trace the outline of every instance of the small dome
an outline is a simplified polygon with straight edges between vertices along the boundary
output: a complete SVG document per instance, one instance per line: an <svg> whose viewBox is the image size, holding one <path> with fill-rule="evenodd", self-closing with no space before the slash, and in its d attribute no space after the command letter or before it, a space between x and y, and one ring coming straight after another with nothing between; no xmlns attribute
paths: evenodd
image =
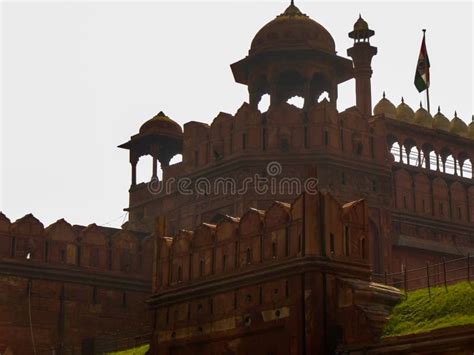
<svg viewBox="0 0 474 355"><path fill-rule="evenodd" d="M394 104L389 100L385 97L385 91L383 94L383 98L375 105L374 110L374 114L377 115L383 114L389 117L395 118L396 114L396 108Z"/></svg>
<svg viewBox="0 0 474 355"><path fill-rule="evenodd" d="M354 27L354 31L364 31L369 29L368 23L362 18L360 14L359 13L359 17L357 21L355 22Z"/></svg>
<svg viewBox="0 0 474 355"><path fill-rule="evenodd" d="M268 23L258 31L251 43L250 54L279 50L311 49L315 49L330 53L335 55L335 44L334 40L328 31L321 25L304 14L292 3L283 13Z"/></svg>
<svg viewBox="0 0 474 355"><path fill-rule="evenodd" d="M369 29L368 23L362 18L360 14L358 19L355 23L353 27L353 31L349 32L349 37L352 38L357 41L357 40L361 40L368 39L373 36L375 32L374 31Z"/></svg>
<svg viewBox="0 0 474 355"><path fill-rule="evenodd" d="M440 107L438 107L438 111L433 118L432 128L443 130L445 131L449 131L450 123L448 119L440 112Z"/></svg>
<svg viewBox="0 0 474 355"><path fill-rule="evenodd" d="M474 114L472 117L472 121L469 125L468 136L468 138L474 139Z"/></svg>
<svg viewBox="0 0 474 355"><path fill-rule="evenodd" d="M458 117L457 118L457 114L455 111L455 116L451 121L449 129L450 132L456 134L463 136L466 136L468 132L468 128L467 124Z"/></svg>
<svg viewBox="0 0 474 355"><path fill-rule="evenodd" d="M401 121L409 122L413 122L414 112L408 105L404 103L404 99L402 97L402 101L401 103L396 109L396 118Z"/></svg>
<svg viewBox="0 0 474 355"><path fill-rule="evenodd" d="M420 104L420 108L415 112L414 119L415 124L425 127L431 128L433 119L430 113L426 110Z"/></svg>
<svg viewBox="0 0 474 355"><path fill-rule="evenodd" d="M175 136L182 136L182 129L180 125L171 119L167 116L161 111L159 113L149 120L144 123L140 128L139 133L142 134L156 133L159 134Z"/></svg>

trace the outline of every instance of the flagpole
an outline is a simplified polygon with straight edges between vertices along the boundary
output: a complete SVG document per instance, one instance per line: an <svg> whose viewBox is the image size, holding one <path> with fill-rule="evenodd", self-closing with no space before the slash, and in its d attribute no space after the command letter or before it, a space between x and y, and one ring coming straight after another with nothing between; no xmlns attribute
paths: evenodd
<svg viewBox="0 0 474 355"><path fill-rule="evenodd" d="M429 92L429 88L426 89L427 103L427 110L429 114L430 112L430 105Z"/></svg>
<svg viewBox="0 0 474 355"><path fill-rule="evenodd" d="M430 112L430 107L429 90L429 83L428 81L428 85L426 89L427 106L427 110L429 114ZM425 43L425 39L426 29L421 30L423 31L423 40Z"/></svg>

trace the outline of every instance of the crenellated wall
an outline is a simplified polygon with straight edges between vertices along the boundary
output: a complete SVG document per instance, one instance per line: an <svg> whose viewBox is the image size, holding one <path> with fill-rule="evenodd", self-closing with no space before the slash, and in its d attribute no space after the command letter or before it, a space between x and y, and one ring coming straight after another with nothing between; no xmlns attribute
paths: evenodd
<svg viewBox="0 0 474 355"><path fill-rule="evenodd" d="M323 350L332 348L342 339L348 343L369 339L379 333L384 320L380 316L398 297L398 291L370 283L370 267L368 261L368 214L366 202L362 200L340 205L330 193L321 192L315 195L303 194L290 203L275 202L266 210L250 209L239 218L226 216L215 224L203 223L191 231L182 230L172 237L166 234L165 218L159 218L157 223L156 258L153 295L149 301L155 320L152 344L152 354L189 354L195 351L206 353L223 353L230 350L240 353L248 350L254 353L302 353L302 348ZM301 333L306 333L306 338L302 340ZM362 324L367 326L363 329L357 327Z"/></svg>
<svg viewBox="0 0 474 355"><path fill-rule="evenodd" d="M272 106L264 114L244 102L235 115L220 113L210 125L197 122L190 122L184 125L183 161L163 168L163 185L170 183L171 191L151 192L150 185L143 183L132 187L130 191L130 218L125 229L151 231L155 215L166 214L169 220L168 229L171 234L181 228L191 229L203 222L212 222L218 214L241 215L250 207L267 209L275 199L290 203L299 192L287 190L257 194L253 182L245 193L232 193L212 190L204 195L194 190L188 195L176 192L176 181L183 178L189 179L191 183L205 178L212 185L218 179L232 179L238 188L244 185L244 180L254 176L268 177L267 164L273 161L281 165L281 172L275 179L296 178L303 183L308 178L318 178L318 188L329 188L339 201L344 202L363 197L367 198L378 235L385 231L387 209L391 204L391 185L389 152L385 149L386 143L386 132L382 122L375 120L368 120L354 107L338 114L333 104L324 100L305 111L287 103ZM381 255L377 268L389 254L387 245L381 245L382 241L372 240L368 254L371 259Z"/></svg>
<svg viewBox="0 0 474 355"><path fill-rule="evenodd" d="M15 354L50 354L53 349L58 353L68 354L80 353L83 340L103 336L113 336L145 332L150 328L149 316L145 302L150 293L152 246L150 238L143 234L95 225L84 226L72 225L63 219L45 228L41 222L30 214L12 223L0 212L0 314L2 314L0 326L0 345L6 346Z"/></svg>
<svg viewBox="0 0 474 355"><path fill-rule="evenodd" d="M264 154L281 153L314 152L314 149L324 147L334 153L354 153L361 157L380 159L386 158L386 152L374 149L376 141L380 142L383 137L375 137L381 132L374 132L374 123L369 124L355 108L339 114L331 103L325 99L307 111L286 103L276 106L272 106L268 111L263 113L244 102L234 116L227 113L221 113L215 118L210 126L199 122L189 122L184 125L183 161L175 165L182 167L183 172L195 172L206 167L216 165L222 160L246 154L255 154L259 152L267 152ZM164 167L164 179L175 174L167 174L168 170L175 173L179 167Z"/></svg>
<svg viewBox="0 0 474 355"><path fill-rule="evenodd" d="M328 226L325 240L317 243L313 235L305 237L303 229L303 209L304 197L300 196L291 204L276 201L266 210L249 209L241 218L226 216L216 224L203 223L192 231L180 230L177 235L163 237L157 240L158 259L156 267L155 290L158 294L168 289L212 277L222 276L264 265L308 255L326 255L329 259L358 261L367 265L369 242L367 236L369 227L355 218L367 216L366 206L362 201L342 206L328 193L324 199L326 215L324 219ZM320 202L314 196L306 195L306 209L314 209ZM313 221L308 221L307 225L317 226ZM308 218L317 218L308 211ZM320 231L313 231L317 236ZM325 250L321 251L323 243Z"/></svg>

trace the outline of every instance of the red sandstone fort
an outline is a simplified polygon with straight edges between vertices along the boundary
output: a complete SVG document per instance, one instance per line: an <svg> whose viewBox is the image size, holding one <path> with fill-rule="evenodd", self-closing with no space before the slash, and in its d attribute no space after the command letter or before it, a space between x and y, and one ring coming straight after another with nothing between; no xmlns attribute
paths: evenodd
<svg viewBox="0 0 474 355"><path fill-rule="evenodd" d="M434 116L421 107L414 112L404 101L396 106L384 96L373 108L371 100L371 61L378 51L368 40L375 34L361 17L348 35L355 41L347 51L348 58L336 54L335 43L328 30L292 5L262 28L253 38L248 55L230 66L236 82L248 86L249 99L233 114L221 113L209 124L192 121L182 127L162 112L144 123L129 141L119 146L128 150L132 173L129 194L129 220L119 229L90 225L70 225L64 218L46 227L31 214L13 222L0 212L0 346L16 354L41 354L91 354L97 339L147 336L151 354L299 354L348 353L351 345L376 343L387 315L400 296L398 288L374 282L372 274L394 273L474 253L474 187L472 169L474 158L474 124L466 125L458 116L448 120L439 110ZM263 179L287 179L294 182L318 181L315 192L288 188L258 191L255 181L247 179L257 175ZM354 79L356 84L356 105L338 113L336 108L338 84ZM137 184L137 163L144 154L153 156L152 182ZM217 180L249 187L242 193L231 189L214 191ZM268 111L260 112L258 104L264 95L270 95ZM302 109L287 102L295 95L305 99ZM203 181L213 188L203 193L194 190ZM178 181L185 181L192 193L182 193ZM170 165L170 159L180 153L183 161ZM402 280L394 277L390 283L401 287ZM159 163L164 174L160 182L157 177ZM275 174L269 167L271 163L279 169Z"/></svg>

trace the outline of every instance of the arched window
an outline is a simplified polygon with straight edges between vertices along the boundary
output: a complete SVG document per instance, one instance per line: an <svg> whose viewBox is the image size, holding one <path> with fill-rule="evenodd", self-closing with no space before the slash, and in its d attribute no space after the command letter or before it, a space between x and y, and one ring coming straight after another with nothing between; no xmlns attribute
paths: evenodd
<svg viewBox="0 0 474 355"><path fill-rule="evenodd" d="M287 100L287 103L297 107L301 109L304 105L304 99L300 96L293 96Z"/></svg>
<svg viewBox="0 0 474 355"><path fill-rule="evenodd" d="M182 162L183 159L182 154L176 154L176 155L172 157L169 163L169 165L177 164L178 163Z"/></svg>
<svg viewBox="0 0 474 355"><path fill-rule="evenodd" d="M61 249L60 252L60 263L66 263L66 251L65 249Z"/></svg>
<svg viewBox="0 0 474 355"><path fill-rule="evenodd" d="M447 156L444 165L444 172L448 174L454 175L455 174L457 169L456 166L456 162L451 154Z"/></svg>
<svg viewBox="0 0 474 355"><path fill-rule="evenodd" d="M203 259L201 259L200 262L199 269L199 273L201 277L204 276L204 269L205 263Z"/></svg>
<svg viewBox="0 0 474 355"><path fill-rule="evenodd" d="M335 252L335 238L333 233L330 233L330 252L332 256Z"/></svg>
<svg viewBox="0 0 474 355"><path fill-rule="evenodd" d="M258 105L258 110L263 113L267 111L270 105L270 95L268 94L264 94L261 98L261 99Z"/></svg>
<svg viewBox="0 0 474 355"><path fill-rule="evenodd" d="M329 93L326 91L325 91L321 93L318 98L317 102L319 103L323 101L325 98L328 101L330 101Z"/></svg>
<svg viewBox="0 0 474 355"><path fill-rule="evenodd" d="M280 144L280 148L282 152L289 152L290 149L288 140L286 137L283 137L281 140Z"/></svg>
<svg viewBox="0 0 474 355"><path fill-rule="evenodd" d="M275 241L272 241L272 258L276 258L277 254L277 250L276 243Z"/></svg>
<svg viewBox="0 0 474 355"><path fill-rule="evenodd" d="M409 152L408 159L408 163L409 165L417 167L420 163L419 158L419 151L417 147L415 146L411 148L411 149Z"/></svg>
<svg viewBox="0 0 474 355"><path fill-rule="evenodd" d="M146 155L139 158L136 168L136 175L137 183L147 182L151 180L150 179L152 175L152 169L153 163L152 165L153 160L151 156L150 155Z"/></svg>
<svg viewBox="0 0 474 355"><path fill-rule="evenodd" d="M471 160L467 159L463 161L461 172L461 176L465 178L472 179L473 175L472 169L472 165Z"/></svg>
<svg viewBox="0 0 474 355"><path fill-rule="evenodd" d="M361 241L360 248L361 256L364 260L366 257L366 239L367 238L363 237L362 236Z"/></svg>
<svg viewBox="0 0 474 355"><path fill-rule="evenodd" d="M246 253L246 264L251 264L251 249L249 248L247 248Z"/></svg>
<svg viewBox="0 0 474 355"><path fill-rule="evenodd" d="M350 252L350 245L349 226L344 226L344 254L345 256L349 256Z"/></svg>
<svg viewBox="0 0 474 355"><path fill-rule="evenodd" d="M99 265L99 249L97 248L92 248L90 251L90 266L94 267L98 267Z"/></svg>
<svg viewBox="0 0 474 355"><path fill-rule="evenodd" d="M435 151L431 151L429 154L429 164L430 170L436 171L439 170L439 163L438 156Z"/></svg>
<svg viewBox="0 0 474 355"><path fill-rule="evenodd" d="M399 143L395 141L391 146L390 151L394 159L394 162L400 162L400 148Z"/></svg>
<svg viewBox="0 0 474 355"><path fill-rule="evenodd" d="M123 250L120 255L120 270L123 272L130 272L131 270L131 255L129 251L127 250Z"/></svg>
<svg viewBox="0 0 474 355"><path fill-rule="evenodd" d="M180 281L181 283L183 279L182 278L182 267L180 266L178 266L177 276L177 280L178 284Z"/></svg>
<svg viewBox="0 0 474 355"><path fill-rule="evenodd" d="M225 271L226 271L227 261L227 256L225 253L222 258L222 270Z"/></svg>

